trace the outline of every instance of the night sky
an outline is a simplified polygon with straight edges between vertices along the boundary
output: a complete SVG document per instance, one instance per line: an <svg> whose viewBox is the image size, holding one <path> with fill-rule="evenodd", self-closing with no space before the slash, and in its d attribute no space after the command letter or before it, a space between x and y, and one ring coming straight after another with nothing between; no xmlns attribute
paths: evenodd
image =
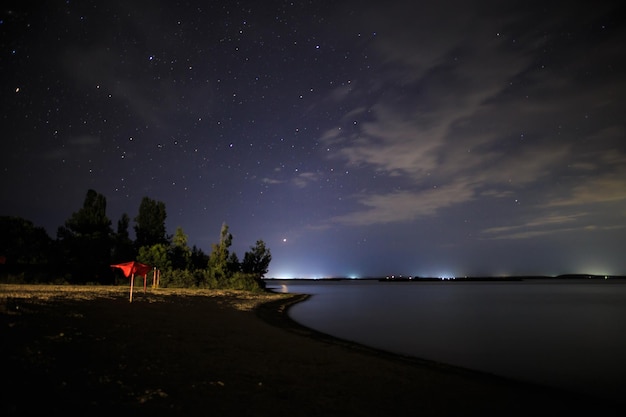
<svg viewBox="0 0 626 417"><path fill-rule="evenodd" d="M166 203L168 234L181 226L192 244L209 253L225 221L234 237L232 249L240 257L261 238L274 256L267 277L373 277L397 274L421 276L603 274L626 274L626 23L617 17L625 11L620 1L440 1L77 1L17 2L2 7L0 21L0 80L2 86L0 215L21 216L46 229L51 236L81 206L89 188L107 197L107 213L114 229L123 212L133 219L144 196Z"/></svg>

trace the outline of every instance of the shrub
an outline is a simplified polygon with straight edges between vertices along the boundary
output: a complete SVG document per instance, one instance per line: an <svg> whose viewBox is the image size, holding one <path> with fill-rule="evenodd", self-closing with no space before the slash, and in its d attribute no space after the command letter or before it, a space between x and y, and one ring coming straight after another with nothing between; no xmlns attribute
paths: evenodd
<svg viewBox="0 0 626 417"><path fill-rule="evenodd" d="M236 272L230 277L225 282L227 289L243 290L248 291L259 291L261 288L255 274L248 274L240 272Z"/></svg>
<svg viewBox="0 0 626 417"><path fill-rule="evenodd" d="M170 270L162 271L160 276L159 283L159 287L182 288L193 288L197 287L196 277L195 277L193 272L188 270L182 269L178 269L174 270Z"/></svg>

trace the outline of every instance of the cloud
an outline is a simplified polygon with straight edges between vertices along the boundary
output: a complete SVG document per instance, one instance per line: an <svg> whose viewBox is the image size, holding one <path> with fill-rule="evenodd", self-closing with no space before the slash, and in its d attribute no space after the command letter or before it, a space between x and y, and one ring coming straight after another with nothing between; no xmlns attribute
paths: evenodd
<svg viewBox="0 0 626 417"><path fill-rule="evenodd" d="M500 189L503 185L514 188L532 184L547 176L570 155L571 149L566 143L538 147L522 144L507 148L501 145L503 139L499 130L486 132L462 125L469 119L479 120L485 112L482 95L469 95L450 105L442 105L424 114L417 103L407 108L399 108L386 101L374 105L368 112L356 111L350 113L367 119L354 127L336 127L322 134L321 140L334 150L327 157L344 161L348 166L372 170L387 180L384 188L369 184L356 198L357 205L352 213L335 217L332 221L344 224L356 225L408 221L422 216L435 214L439 209L465 203L482 195L509 195L513 191ZM428 191L387 192L394 179L405 188L421 190L438 187Z"/></svg>
<svg viewBox="0 0 626 417"><path fill-rule="evenodd" d="M558 232L570 231L580 229L585 229L584 225L562 227L566 224L578 223L583 218L589 214L582 212L565 215L553 214L531 220L525 223L511 226L501 226L488 228L482 231L483 237L487 239L523 239L551 234Z"/></svg>
<svg viewBox="0 0 626 417"><path fill-rule="evenodd" d="M622 201L626 201L626 171L616 175L609 175L596 178L592 178L579 185L573 187L569 196L551 201L546 205L549 207L594 205L598 204Z"/></svg>
<svg viewBox="0 0 626 417"><path fill-rule="evenodd" d="M350 94L333 91L327 101L340 101L344 114L339 123L321 134L319 139L330 151L325 153L329 159L341 161L352 169L370 170L373 180L354 195L353 211L332 218L331 222L354 225L410 221L420 217L436 215L442 209L484 198L505 198L519 193L532 196L539 218L546 207L562 207L622 200L626 198L626 175L616 167L626 160L619 144L623 143L624 127L615 125L614 107L618 98L613 90L625 91L625 83L610 76L605 80L589 82L579 76L589 71L593 61L580 59L580 51L565 46L562 53L547 60L545 33L553 24L550 12L536 17L534 27L522 29L528 16L513 5L484 9L482 5L455 4L458 13L450 14L448 6L393 2L384 13L363 9L355 20L377 21L377 33L371 44L381 70L375 80L362 79L350 89ZM612 62L618 55L613 48L592 52L603 62ZM532 222L533 232L516 231L518 236L544 233ZM420 15L422 25L402 24ZM606 144L615 144L616 151L606 152ZM592 12L601 17L603 10ZM584 13L576 18L588 18Z"/></svg>
<svg viewBox="0 0 626 417"><path fill-rule="evenodd" d="M436 167L436 149L442 145L438 133L422 129L419 122L410 117L403 117L390 109L383 106L377 106L372 112L376 120L363 123L360 130L342 137L342 128L336 128L324 134L322 140L332 139L337 150L328 157L343 159L351 166L367 165L375 169L384 171L391 175L404 175L419 176L424 175Z"/></svg>
<svg viewBox="0 0 626 417"><path fill-rule="evenodd" d="M286 179L277 179L273 178L265 177L260 180L265 184L273 185L282 184L291 184L298 188L303 188L307 187L310 183L318 181L320 176L319 174L312 172L298 172L293 178L285 180Z"/></svg>
<svg viewBox="0 0 626 417"><path fill-rule="evenodd" d="M286 181L280 180L279 180L267 177L263 177L261 181L265 184L269 184L272 185L277 184L281 184L285 182Z"/></svg>
<svg viewBox="0 0 626 417"><path fill-rule="evenodd" d="M168 61L166 57L170 57L180 52L180 44L162 42L163 34L157 32L159 28L167 27L168 16L156 10L136 10L136 5L117 5L119 15L124 16L118 23L134 34L138 40L128 43L111 42L111 38L119 37L116 26L104 26L95 31L99 34L86 47L84 42L70 43L60 53L62 68L76 85L90 89L98 88L101 94L108 94L107 100L114 100L148 125L161 127L173 125L175 119L184 118L189 124L207 115L207 110L215 105L214 95L211 91L211 83L194 83L176 78L173 74L177 64L175 60ZM193 65L186 65L187 78L192 79L195 74ZM162 67L169 67L171 75L163 75ZM149 51L158 51L159 54L151 55ZM139 77L135 74L146 74Z"/></svg>
<svg viewBox="0 0 626 417"><path fill-rule="evenodd" d="M384 194L370 194L357 197L359 206L364 208L355 210L348 214L332 218L330 222L348 225L357 226L396 222L412 221L420 217L433 215L440 209L471 200L474 194L472 188L461 182L422 191L400 191Z"/></svg>
<svg viewBox="0 0 626 417"><path fill-rule="evenodd" d="M558 194L554 193L546 201L543 207L553 207L557 208L598 206L610 203L626 202L626 154L620 150L610 148L604 151L592 150L581 156L572 154L572 162L569 166L568 176L563 178L564 185ZM589 139L598 140L596 136Z"/></svg>
<svg viewBox="0 0 626 417"><path fill-rule="evenodd" d="M81 135L68 138L65 146L60 145L48 151L41 154L41 158L47 160L60 160L67 159L73 156L83 157L87 154L91 153L99 148L101 144L101 140L99 137L91 135Z"/></svg>
<svg viewBox="0 0 626 417"><path fill-rule="evenodd" d="M483 238L493 240L509 240L526 239L544 236L551 236L562 233L571 232L589 232L615 230L626 228L625 224L614 224L602 225L593 223L593 216L589 213L576 213L568 215L549 215L545 217L536 219L520 225L490 228L483 231Z"/></svg>
<svg viewBox="0 0 626 417"><path fill-rule="evenodd" d="M297 187L299 188L303 188L310 184L312 182L314 182L318 180L318 174L311 172L302 172L304 173L299 173L296 177L292 179L292 183Z"/></svg>

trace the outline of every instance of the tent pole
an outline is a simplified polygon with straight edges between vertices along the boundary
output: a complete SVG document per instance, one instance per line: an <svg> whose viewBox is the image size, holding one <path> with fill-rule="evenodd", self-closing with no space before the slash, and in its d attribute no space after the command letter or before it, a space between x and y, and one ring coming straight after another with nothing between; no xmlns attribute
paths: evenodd
<svg viewBox="0 0 626 417"><path fill-rule="evenodd" d="M131 277L130 294L130 300L128 301L132 302L133 291L134 277L134 273L132 273Z"/></svg>

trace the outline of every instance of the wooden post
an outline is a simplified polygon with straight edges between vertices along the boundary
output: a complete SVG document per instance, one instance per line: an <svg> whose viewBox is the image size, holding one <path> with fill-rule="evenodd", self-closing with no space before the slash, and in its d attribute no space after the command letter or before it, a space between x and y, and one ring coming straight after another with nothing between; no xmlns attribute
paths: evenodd
<svg viewBox="0 0 626 417"><path fill-rule="evenodd" d="M134 279L134 274L133 272L131 276L130 291L130 300L128 301L132 302L133 291Z"/></svg>

